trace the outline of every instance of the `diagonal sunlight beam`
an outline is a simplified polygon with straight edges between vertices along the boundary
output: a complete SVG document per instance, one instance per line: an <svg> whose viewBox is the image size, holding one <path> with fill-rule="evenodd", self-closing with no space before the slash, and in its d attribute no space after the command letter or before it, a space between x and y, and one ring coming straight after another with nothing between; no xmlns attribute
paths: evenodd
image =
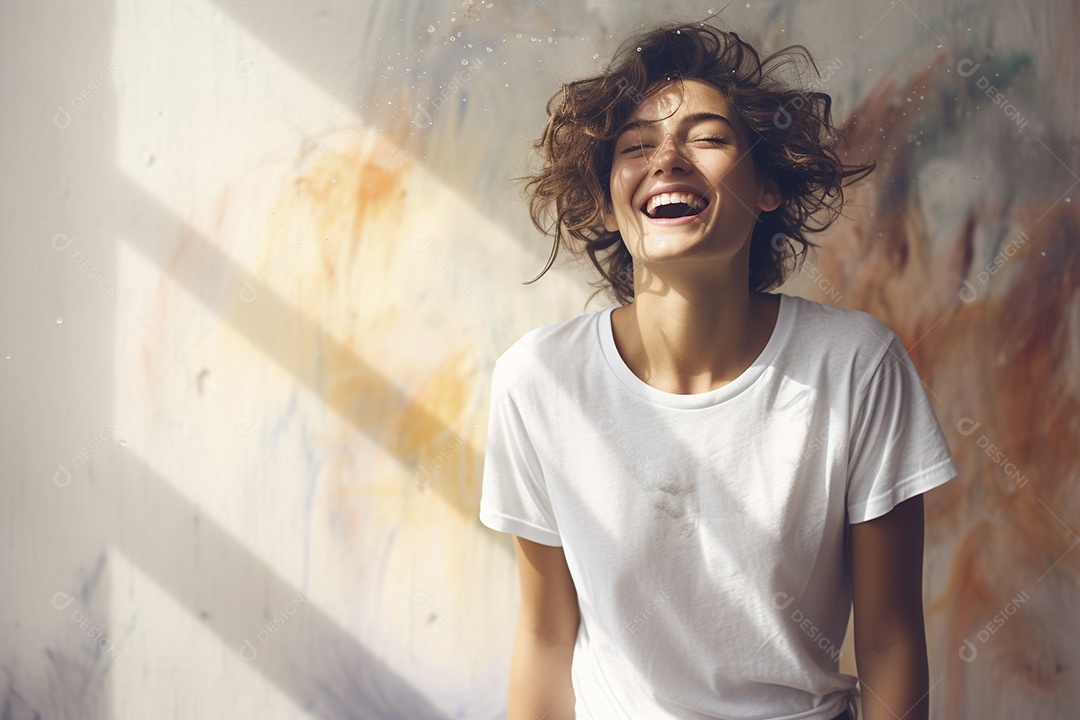
<svg viewBox="0 0 1080 720"><path fill-rule="evenodd" d="M436 428L453 436L456 431L413 400L387 377L323 330L317 323L268 287L260 287L257 304L232 303L237 307L229 319L233 329L248 340L343 418L373 438L380 439L377 424L382 417L396 415L407 419L406 424ZM195 229L121 173L116 184L121 194L126 187L131 207L140 207L140 213L117 218L116 231L128 237L133 248L157 266L219 317L223 303L233 301L226 293L235 291L251 273L224 254ZM365 407L379 410L365 414L361 408L350 407L340 399L324 395L310 363L301 362L305 354L297 352L295 344L276 330L280 325L304 328L304 336L317 337L323 367L348 367L356 369L352 380L372 389L372 393L362 398ZM478 527L479 483L469 483L474 492L461 493L447 483L433 482L429 486L452 507ZM384 449L406 467L418 466L424 448L411 446L409 437L401 437L401 441ZM474 468L478 479L484 458L470 444L463 444L463 467ZM176 243L144 240L147 225L156 229L158 237L178 239ZM174 257L179 242L185 243L181 256ZM498 545L510 553L511 548L505 541Z"/></svg>
<svg viewBox="0 0 1080 720"><path fill-rule="evenodd" d="M509 48L501 43L514 31L520 33L532 14L536 27L556 28L576 42L604 28L594 13L582 6L568 4L556 13L547 3L531 0L499 5L489 11L483 2L454 8L454 3L380 3L369 0L334 6L334 22L312 22L313 15L320 19L329 12L317 13L311 6L299 3L282 5L269 14L260 4L235 0L209 0L239 26L269 49L295 72L384 135L425 157L437 154L431 143L471 139L451 136L441 120L421 130L410 124L424 89L437 95L438 87L424 87L420 79L403 75L400 82L380 80L378 71L392 61L396 66L413 58L418 63L446 61L430 57L435 46L428 41L426 27L434 17L449 20L454 11L467 15L454 27L469 32L476 26L477 38L492 44L496 55L478 54L486 60L503 56L503 65L512 61ZM454 161L428 162L424 168L463 198L497 190L500 201L484 205L484 215L527 249L532 226L517 219L519 209L508 176L519 174L529 152L529 139L506 133L505 139L520 147L520 158L503 151L484 156L499 174L495 183L477 182L473 174L460 172L460 162L476 162L477 154L463 154ZM539 133L546 118L543 109L544 89L538 90L536 103L531 108L508 97L502 86L503 76L487 70L482 77L469 82L470 92L510 100L507 106L490 108L501 115L511 115L536 125L525 134ZM530 60L537 50L523 44L516 50ZM346 67L342 60L342 48L348 46L352 54ZM540 84L554 91L558 83L553 78ZM383 100L394 102L395 108L382 112ZM408 84L422 86L405 93ZM351 84L342 86L342 76L348 77ZM412 105L397 107L402 100Z"/></svg>
<svg viewBox="0 0 1080 720"><path fill-rule="evenodd" d="M263 643L256 640L256 632L267 623L263 613L274 614L294 601L300 591L172 486L141 458L129 454L118 454L113 472L97 474L95 492L86 494L94 508L81 531L82 541L115 548L169 593L193 617L201 617L210 631L305 711L322 720L394 720L405 717L421 720L445 720L445 716L411 685L311 601L297 603L295 613ZM253 585L259 588L260 602L256 608L248 600ZM246 648L245 641L253 641L254 652ZM207 552L213 555L213 563L206 562Z"/></svg>

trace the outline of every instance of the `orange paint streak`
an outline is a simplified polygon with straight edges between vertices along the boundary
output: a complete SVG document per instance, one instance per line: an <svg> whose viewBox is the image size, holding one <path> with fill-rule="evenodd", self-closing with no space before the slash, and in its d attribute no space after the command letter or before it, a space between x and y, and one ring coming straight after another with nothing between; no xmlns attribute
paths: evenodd
<svg viewBox="0 0 1080 720"><path fill-rule="evenodd" d="M848 145L839 155L847 163L876 159L879 167L863 185L846 191L848 221L829 234L819 254L824 275L843 292L844 304L871 312L898 332L919 371L961 471L960 477L925 495L927 553L952 554L945 586L928 586L926 611L945 617L944 655L937 664L948 673L934 693L945 693L946 718L970 717L975 703L1010 702L1047 718L1075 696L1078 650L1073 643L1049 647L1034 643L1033 637L1054 637L1059 619L1033 614L1036 599L1052 606L1055 594L1080 583L1080 547L1073 549L1080 526L1080 509L1075 501L1075 441L1080 432L1080 403L1075 390L1077 325L1069 314L1080 289L1080 222L1075 204L1057 203L1059 192L1050 192L1040 202L1012 205L1004 218L1000 198L989 198L973 209L956 238L927 238L921 209L907 191L912 186L914 147L909 141L916 113L900 114L907 97L936 96L933 75L944 64L941 56L902 88L889 79L856 110L857 119L844 128ZM982 223L1010 227L1010 238L1025 233L1027 241L1010 254L1002 270L980 285L974 303L960 301L962 282L983 268L972 266L972 244ZM976 636L1021 591L1032 598L981 644ZM978 647L978 659L965 663L958 654L966 638ZM1012 197L1024 197L1023 179L1007 178Z"/></svg>
<svg viewBox="0 0 1080 720"><path fill-rule="evenodd" d="M415 299L406 292L415 285L408 271L418 258L403 230L405 209L402 201L414 169L401 149L382 138L358 133L355 145L333 152L312 153L301 161L303 170L273 207L285 219L272 231L259 266L270 267L290 244L300 244L305 258L284 266L278 286L296 285L295 295L290 299L319 319L320 326L343 344L340 352L328 347L316 353L317 338L305 336L300 328L281 327L278 318L265 317L266 332L290 338L294 362L316 378L320 394L334 407L348 408L350 423L364 431L382 450L401 463L391 476L372 465L364 468L327 465L327 499L350 534L372 515L372 498L378 495L395 504L410 493L434 491L462 516L473 518L479 503L479 479L482 457L456 436L476 391L476 368L469 339L449 348L432 346L429 337L404 335L401 322L402 308ZM420 374L406 373L387 360L396 354L419 355L430 359ZM424 483L415 482L414 473L422 463L435 471ZM357 366L357 356L371 363L371 368Z"/></svg>

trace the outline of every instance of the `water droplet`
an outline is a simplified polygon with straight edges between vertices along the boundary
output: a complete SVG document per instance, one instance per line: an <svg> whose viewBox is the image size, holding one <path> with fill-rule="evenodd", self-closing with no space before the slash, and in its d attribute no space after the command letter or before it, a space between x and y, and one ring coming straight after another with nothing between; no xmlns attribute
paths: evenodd
<svg viewBox="0 0 1080 720"><path fill-rule="evenodd" d="M126 444L126 440L121 439L119 442L120 446L122 447L126 447L127 443Z"/></svg>
<svg viewBox="0 0 1080 720"><path fill-rule="evenodd" d="M462 59L461 64L464 65L468 65L468 60L466 59Z"/></svg>
<svg viewBox="0 0 1080 720"><path fill-rule="evenodd" d="M637 53L642 51L642 48L640 46L636 48Z"/></svg>
<svg viewBox="0 0 1080 720"><path fill-rule="evenodd" d="M427 29L428 32L431 33L435 32L435 28L433 25L429 25Z"/></svg>
<svg viewBox="0 0 1080 720"><path fill-rule="evenodd" d="M8 354L5 358L5 359L10 360L11 358L10 354L9 356Z"/></svg>
<svg viewBox="0 0 1080 720"><path fill-rule="evenodd" d="M332 184L336 184L336 178L332 178L331 181Z"/></svg>
<svg viewBox="0 0 1080 720"><path fill-rule="evenodd" d="M519 39L522 38L522 34L521 33L517 33L515 37Z"/></svg>
<svg viewBox="0 0 1080 720"><path fill-rule="evenodd" d="M62 324L62 322L63 322L61 318L57 318L56 323L57 325Z"/></svg>
<svg viewBox="0 0 1080 720"><path fill-rule="evenodd" d="M745 7L748 9L751 8L751 4L750 3L746 3Z"/></svg>
<svg viewBox="0 0 1080 720"><path fill-rule="evenodd" d="M272 215L276 215L276 211L272 211L271 214Z"/></svg>
<svg viewBox="0 0 1080 720"><path fill-rule="evenodd" d="M597 59L598 59L599 55L596 53L594 53L592 57L594 60Z"/></svg>
<svg viewBox="0 0 1080 720"><path fill-rule="evenodd" d="M1065 198L1065 202L1067 203L1071 203L1071 198Z"/></svg>
<svg viewBox="0 0 1080 720"><path fill-rule="evenodd" d="M493 51L493 48L489 47L485 47L486 51L490 53L491 52Z"/></svg>

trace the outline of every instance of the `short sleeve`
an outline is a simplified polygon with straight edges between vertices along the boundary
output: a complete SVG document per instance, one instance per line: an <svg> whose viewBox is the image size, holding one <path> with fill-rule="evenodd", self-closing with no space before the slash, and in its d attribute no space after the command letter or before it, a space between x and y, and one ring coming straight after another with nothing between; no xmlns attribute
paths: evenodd
<svg viewBox="0 0 1080 720"><path fill-rule="evenodd" d="M850 446L847 497L848 523L858 523L884 515L899 503L945 483L959 473L919 375L899 338L893 332L891 341L855 404Z"/></svg>
<svg viewBox="0 0 1080 720"><path fill-rule="evenodd" d="M497 531L513 534L544 545L561 547L562 543L545 483L540 460L527 430L524 419L510 392L503 370L497 361L492 375L490 410L484 460L479 518L484 525Z"/></svg>

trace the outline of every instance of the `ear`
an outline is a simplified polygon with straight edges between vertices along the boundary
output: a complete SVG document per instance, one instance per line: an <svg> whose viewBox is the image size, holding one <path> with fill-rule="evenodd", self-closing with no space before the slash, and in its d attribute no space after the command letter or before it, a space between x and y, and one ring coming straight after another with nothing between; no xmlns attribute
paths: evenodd
<svg viewBox="0 0 1080 720"><path fill-rule="evenodd" d="M774 210L780 206L782 200L782 196L777 183L771 174L766 179L764 183L758 204L758 207L765 212Z"/></svg>

